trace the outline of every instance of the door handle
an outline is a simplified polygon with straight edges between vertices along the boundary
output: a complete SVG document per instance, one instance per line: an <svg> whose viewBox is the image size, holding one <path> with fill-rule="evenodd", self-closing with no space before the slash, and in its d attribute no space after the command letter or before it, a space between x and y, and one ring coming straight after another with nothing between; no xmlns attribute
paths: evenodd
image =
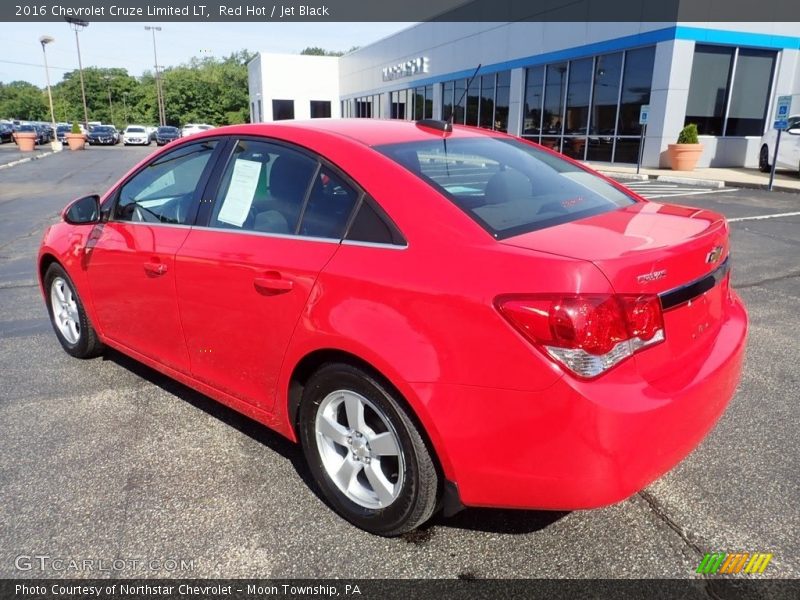
<svg viewBox="0 0 800 600"><path fill-rule="evenodd" d="M254 285L257 291L267 294L272 295L284 293L291 291L293 288L293 281L282 277L279 273L272 273L271 276L266 276L256 277L254 280Z"/></svg>
<svg viewBox="0 0 800 600"><path fill-rule="evenodd" d="M166 273L168 269L167 265L163 263L145 262L143 265L145 272L150 275L160 276Z"/></svg>

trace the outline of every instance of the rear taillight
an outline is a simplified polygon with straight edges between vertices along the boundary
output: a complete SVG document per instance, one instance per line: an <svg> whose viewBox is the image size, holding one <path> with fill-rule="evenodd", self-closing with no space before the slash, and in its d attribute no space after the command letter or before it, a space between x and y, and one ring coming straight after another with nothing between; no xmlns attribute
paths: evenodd
<svg viewBox="0 0 800 600"><path fill-rule="evenodd" d="M664 341L664 326L660 301L656 295L603 295L581 294L571 295L500 296L496 301L497 309L519 332L553 359L580 377L587 378L596 377L641 349Z"/></svg>

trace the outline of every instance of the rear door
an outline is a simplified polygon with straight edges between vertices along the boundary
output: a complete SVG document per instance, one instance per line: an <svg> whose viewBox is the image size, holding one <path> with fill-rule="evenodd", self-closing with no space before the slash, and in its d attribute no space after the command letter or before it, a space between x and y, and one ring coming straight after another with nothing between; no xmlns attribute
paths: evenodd
<svg viewBox="0 0 800 600"><path fill-rule="evenodd" d="M192 228L177 255L177 295L194 378L267 411L272 408L277 379L286 347L311 293L318 275L337 250L346 224L360 193L346 178L314 156L291 146L261 139L244 139L236 141L218 182L211 182L204 205L203 226Z"/></svg>
<svg viewBox="0 0 800 600"><path fill-rule="evenodd" d="M87 247L87 274L100 327L106 336L132 350L180 371L188 372L189 364L177 309L174 255L186 238L196 213L200 190L204 185L218 145L217 141L204 141L183 146L160 156L126 180L115 193L108 221L98 227L96 236Z"/></svg>

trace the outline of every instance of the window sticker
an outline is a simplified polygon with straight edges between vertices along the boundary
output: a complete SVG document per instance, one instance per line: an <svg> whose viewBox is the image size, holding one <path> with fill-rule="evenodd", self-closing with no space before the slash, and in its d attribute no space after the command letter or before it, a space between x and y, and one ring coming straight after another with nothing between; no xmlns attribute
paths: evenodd
<svg viewBox="0 0 800 600"><path fill-rule="evenodd" d="M243 159L236 159L229 186L217 219L218 221L239 227L243 225L248 216L254 197L262 167L262 163Z"/></svg>

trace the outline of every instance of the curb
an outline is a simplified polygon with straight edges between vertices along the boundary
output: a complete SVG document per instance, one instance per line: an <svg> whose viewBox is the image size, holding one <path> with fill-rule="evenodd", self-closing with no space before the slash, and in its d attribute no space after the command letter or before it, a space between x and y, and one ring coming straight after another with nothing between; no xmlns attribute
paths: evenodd
<svg viewBox="0 0 800 600"><path fill-rule="evenodd" d="M658 175L655 180L662 182L678 184L689 185L696 187L702 187L714 189L720 189L726 187L726 182L721 180L715 180L667 175Z"/></svg>
<svg viewBox="0 0 800 600"><path fill-rule="evenodd" d="M597 171L607 177L620 181L647 181L651 178L647 175L643 174L637 174L620 172L606 171Z"/></svg>
<svg viewBox="0 0 800 600"><path fill-rule="evenodd" d="M43 158L56 153L53 151L49 151L44 153L33 156L27 157L13 161L0 165L0 170L2 169L9 168L14 166Z"/></svg>

